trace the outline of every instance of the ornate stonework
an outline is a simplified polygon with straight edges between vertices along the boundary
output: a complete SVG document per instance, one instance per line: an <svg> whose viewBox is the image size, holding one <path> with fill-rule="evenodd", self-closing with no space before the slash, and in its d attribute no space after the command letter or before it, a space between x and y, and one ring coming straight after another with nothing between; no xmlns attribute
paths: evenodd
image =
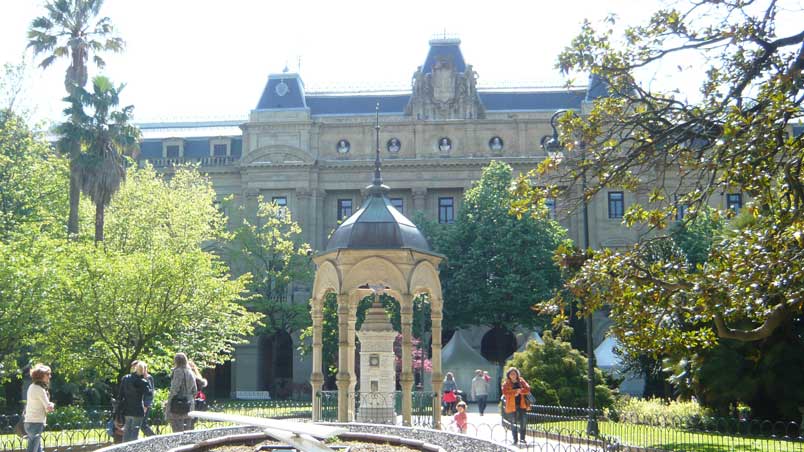
<svg viewBox="0 0 804 452"><path fill-rule="evenodd" d="M477 92L477 74L473 69L471 65L467 65L464 72L458 72L453 61L449 57L442 56L437 58L431 73L424 73L421 66L414 72L412 83L412 96L406 108L406 114L420 120L475 119L483 119L486 114Z"/></svg>

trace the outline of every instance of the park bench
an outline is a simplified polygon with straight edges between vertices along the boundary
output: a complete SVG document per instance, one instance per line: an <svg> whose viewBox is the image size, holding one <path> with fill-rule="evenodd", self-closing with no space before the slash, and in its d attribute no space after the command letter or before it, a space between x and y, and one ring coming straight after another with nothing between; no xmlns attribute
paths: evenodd
<svg viewBox="0 0 804 452"><path fill-rule="evenodd" d="M234 398L241 400L271 400L269 391L235 391Z"/></svg>

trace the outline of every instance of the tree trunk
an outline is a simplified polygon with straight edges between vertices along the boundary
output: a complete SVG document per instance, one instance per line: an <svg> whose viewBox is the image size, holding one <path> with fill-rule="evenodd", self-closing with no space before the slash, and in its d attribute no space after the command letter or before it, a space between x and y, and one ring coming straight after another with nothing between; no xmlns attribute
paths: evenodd
<svg viewBox="0 0 804 452"><path fill-rule="evenodd" d="M70 155L70 169L69 192L69 202L68 231L68 237L72 239L77 239L79 232L79 210L80 192L79 175L77 157L80 151L76 152L71 148ZM81 144L75 144L70 146L78 147Z"/></svg>
<svg viewBox="0 0 804 452"><path fill-rule="evenodd" d="M102 202L96 203L95 220L95 242L100 242L104 240L104 223L105 207Z"/></svg>

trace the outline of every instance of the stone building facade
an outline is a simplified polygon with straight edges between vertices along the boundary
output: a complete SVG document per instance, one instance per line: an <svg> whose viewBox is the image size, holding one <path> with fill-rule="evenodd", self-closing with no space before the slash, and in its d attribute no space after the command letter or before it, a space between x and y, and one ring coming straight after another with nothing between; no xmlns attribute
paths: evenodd
<svg viewBox="0 0 804 452"><path fill-rule="evenodd" d="M566 109L582 112L586 102L605 94L605 87L592 83L587 87L561 88L478 88L478 72L464 60L458 39L431 40L423 66L397 69L413 72L411 88L403 92L306 92L301 75L287 72L270 75L258 102L245 121L223 121L139 124L143 132L140 158L167 172L178 162L195 162L210 175L220 200L230 196L249 213L254 212L259 198L286 205L304 232L304 239L320 251L339 222L360 208L373 166L375 107L379 104L384 181L392 188L388 198L405 216L413 218L418 211L443 223L453 222L465 191L480 177L483 167L493 159L507 161L518 172L534 168L546 155L541 145L543 138L553 132L548 121L555 110ZM299 383L309 381L310 361L285 362L298 345L297 331L282 340L282 358L264 356L267 348L258 338L237 350L235 363L217 371L216 395L274 388L277 379ZM623 247L637 240L639 232L622 226L622 214L635 199L646 197L648 191L633 193L612 187L589 202L590 247ZM560 198L549 207L577 243L581 243L581 214ZM309 289L301 288L288 295L305 304ZM742 203L739 193L724 195L724 203ZM482 331L469 336L471 346L479 348ZM598 322L600 332L606 324Z"/></svg>

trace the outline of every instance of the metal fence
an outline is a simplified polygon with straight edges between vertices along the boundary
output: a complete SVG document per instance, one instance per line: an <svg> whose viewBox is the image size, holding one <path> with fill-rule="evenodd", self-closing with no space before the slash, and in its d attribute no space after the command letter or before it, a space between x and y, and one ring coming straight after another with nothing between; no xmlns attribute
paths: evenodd
<svg viewBox="0 0 804 452"><path fill-rule="evenodd" d="M112 412L110 407L89 408L80 414L78 420L60 422L49 420L43 436L43 445L48 452L90 451L112 443L114 438L109 435ZM301 401L269 400L271 401L228 401L211 403L207 410L258 417L310 419L312 414L311 401ZM0 415L0 452L20 451L25 449L27 440L16 435L14 428L20 418L19 414ZM148 423L155 434L171 433L171 429L161 410L156 410L149 415ZM223 426L227 424L210 422L188 422L187 428L206 428Z"/></svg>
<svg viewBox="0 0 804 452"><path fill-rule="evenodd" d="M717 452L724 451L781 452L804 452L804 436L799 423L791 422L736 418L693 416L649 416L630 413L594 412L600 433L592 438L585 434L590 411L585 408L575 408L537 405L532 407L527 420L529 434L546 438L575 436L604 444L609 448L658 451L696 451Z"/></svg>
<svg viewBox="0 0 804 452"><path fill-rule="evenodd" d="M391 393L370 392L366 393L349 393L349 404L353 409L354 419L358 422L366 423L389 424L401 425L402 401L402 394L399 390ZM423 391L412 391L412 413L411 422L412 426L430 428L434 427L434 411L437 398L435 393ZM325 422L338 422L338 391L320 391L316 394L320 402L320 410L318 418Z"/></svg>

